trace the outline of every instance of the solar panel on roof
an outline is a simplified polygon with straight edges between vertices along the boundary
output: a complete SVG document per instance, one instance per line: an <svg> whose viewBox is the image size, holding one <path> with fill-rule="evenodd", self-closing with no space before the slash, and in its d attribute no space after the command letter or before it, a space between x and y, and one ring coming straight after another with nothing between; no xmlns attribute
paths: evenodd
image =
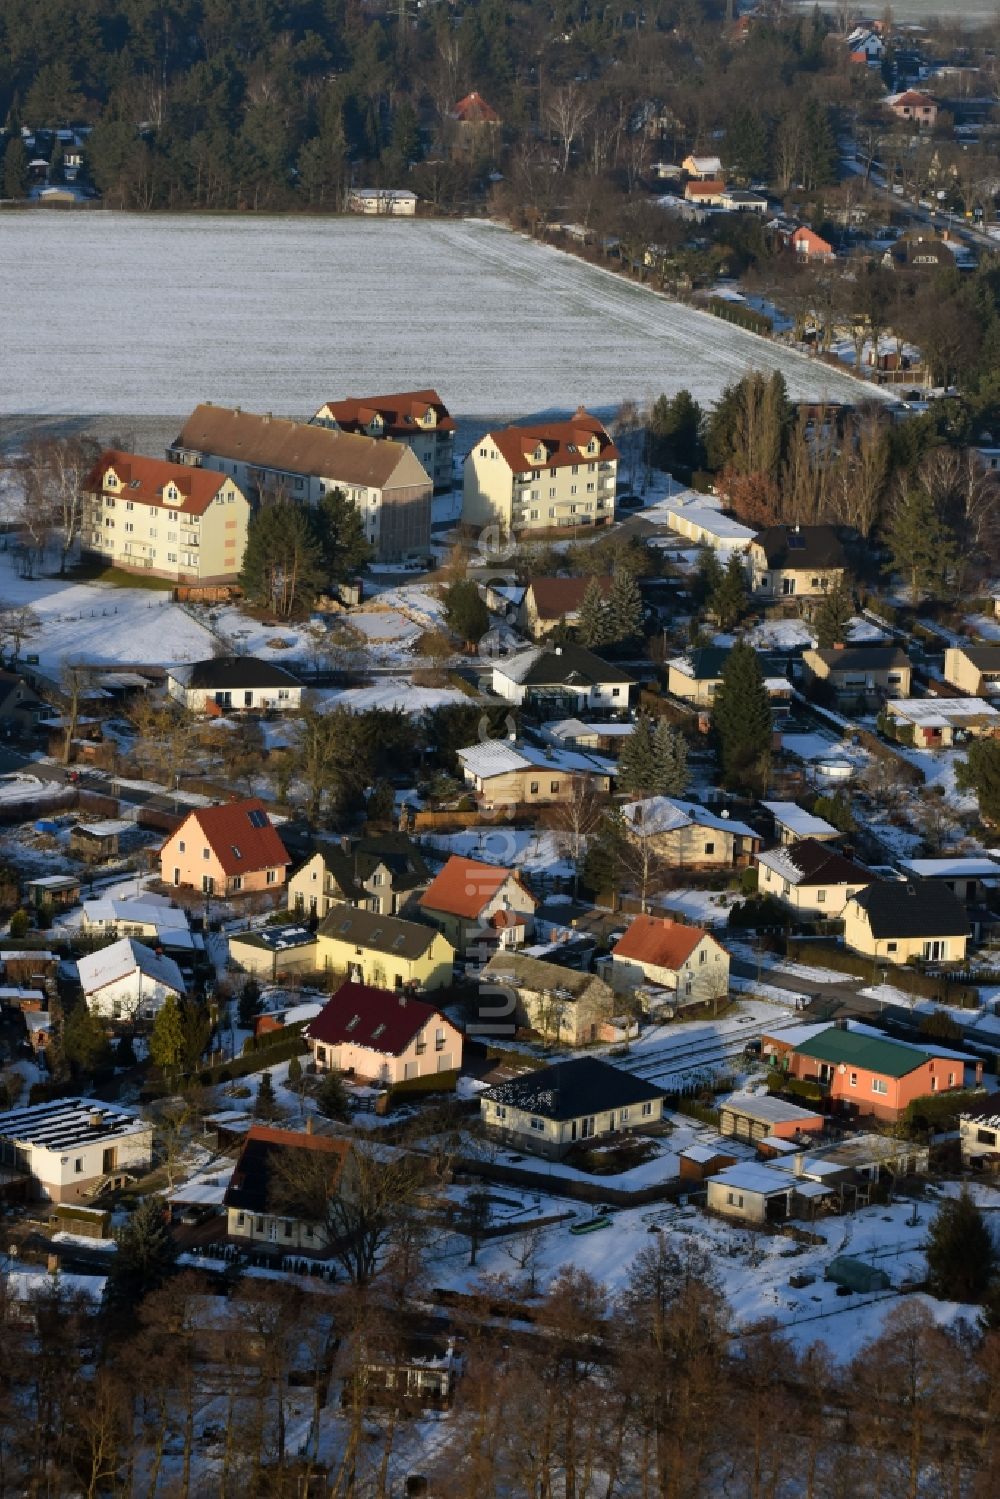
<svg viewBox="0 0 1000 1499"><path fill-rule="evenodd" d="M259 829L265 827L267 823L267 818L265 813L259 809L252 809L248 814L248 819L252 826Z"/></svg>

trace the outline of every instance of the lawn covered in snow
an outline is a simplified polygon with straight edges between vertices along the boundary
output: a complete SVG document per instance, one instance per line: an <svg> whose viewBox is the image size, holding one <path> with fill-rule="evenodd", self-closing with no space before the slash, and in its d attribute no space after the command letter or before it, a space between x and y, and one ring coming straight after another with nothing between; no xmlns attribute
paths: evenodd
<svg viewBox="0 0 1000 1499"><path fill-rule="evenodd" d="M19 376L0 385L0 410L22 413L185 414L201 399L309 418L324 400L348 395L435 385L452 411L500 419L550 408L573 409L579 402L606 409L685 386L703 403L753 368L782 369L793 399L857 401L859 387L851 376L485 221L398 221L334 218L47 212L40 210L2 216L0 251L4 263L31 267L32 296L15 275L0 285L0 313L8 368ZM94 328L115 356L93 360ZM66 316L66 266L72 266L73 317ZM122 287L141 288L141 295L122 296Z"/></svg>

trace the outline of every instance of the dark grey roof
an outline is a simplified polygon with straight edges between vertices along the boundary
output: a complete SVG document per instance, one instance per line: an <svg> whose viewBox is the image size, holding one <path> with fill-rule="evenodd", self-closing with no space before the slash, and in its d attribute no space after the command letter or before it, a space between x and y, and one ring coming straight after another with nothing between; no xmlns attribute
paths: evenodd
<svg viewBox="0 0 1000 1499"><path fill-rule="evenodd" d="M690 664L693 679L700 681L721 679L723 667L730 653L730 647L710 647L697 648L689 651L687 658Z"/></svg>
<svg viewBox="0 0 1000 1499"><path fill-rule="evenodd" d="M808 837L784 849L784 855L802 875L804 884L852 884L868 881L872 878L869 871L826 843Z"/></svg>
<svg viewBox="0 0 1000 1499"><path fill-rule="evenodd" d="M483 1093L481 1097L557 1121L564 1121L665 1097L664 1090L598 1059L587 1057L559 1062L495 1085Z"/></svg>
<svg viewBox="0 0 1000 1499"><path fill-rule="evenodd" d="M333 879L346 898L352 901L369 899L370 893L363 884L380 865L389 870L391 890L396 894L414 889L429 880L430 872L420 850L405 833L387 832L383 834L366 836L354 841L347 848L318 839L328 876Z"/></svg>
<svg viewBox="0 0 1000 1499"><path fill-rule="evenodd" d="M346 905L335 905L317 928L319 935L373 950L412 959L422 956L438 934L434 928Z"/></svg>
<svg viewBox="0 0 1000 1499"><path fill-rule="evenodd" d="M908 656L899 646L859 646L840 649L820 649L814 654L832 670L847 671L877 671L912 665Z"/></svg>
<svg viewBox="0 0 1000 1499"><path fill-rule="evenodd" d="M762 530L754 538L754 543L763 549L769 568L807 569L812 568L826 569L844 567L845 556L835 529L828 525L793 527L777 525Z"/></svg>
<svg viewBox="0 0 1000 1499"><path fill-rule="evenodd" d="M275 663L250 656L224 656L191 664L184 675L175 672L179 680L186 680L187 687L206 690L229 690L278 688L301 685L290 672Z"/></svg>
<svg viewBox="0 0 1000 1499"><path fill-rule="evenodd" d="M1000 671L1000 645L970 645L959 648L971 664L983 671Z"/></svg>
<svg viewBox="0 0 1000 1499"><path fill-rule="evenodd" d="M969 924L965 907L951 891L936 881L899 881L891 880L870 885L853 897L856 904L867 913L874 938L910 938L964 936L969 935Z"/></svg>
<svg viewBox="0 0 1000 1499"><path fill-rule="evenodd" d="M632 679L621 667L611 665L583 647L573 644L567 644L556 649L544 650L531 665L521 680L526 685L565 685L587 683L592 685L611 681L631 684Z"/></svg>

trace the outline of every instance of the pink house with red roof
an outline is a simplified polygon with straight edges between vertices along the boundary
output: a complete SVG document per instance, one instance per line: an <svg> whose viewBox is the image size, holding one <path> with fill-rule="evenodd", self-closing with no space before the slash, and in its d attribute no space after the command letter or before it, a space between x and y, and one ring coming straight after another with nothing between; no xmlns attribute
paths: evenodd
<svg viewBox="0 0 1000 1499"><path fill-rule="evenodd" d="M310 1022L304 1033L319 1072L339 1071L359 1079L391 1086L412 1079L456 1071L462 1066L463 1034L434 1006L403 991L395 992L348 981L332 996L318 1016Z"/></svg>
<svg viewBox="0 0 1000 1499"><path fill-rule="evenodd" d="M166 885L195 887L205 893L226 896L279 889L284 885L290 858L262 802L256 797L193 810L162 846L159 856L161 878Z"/></svg>

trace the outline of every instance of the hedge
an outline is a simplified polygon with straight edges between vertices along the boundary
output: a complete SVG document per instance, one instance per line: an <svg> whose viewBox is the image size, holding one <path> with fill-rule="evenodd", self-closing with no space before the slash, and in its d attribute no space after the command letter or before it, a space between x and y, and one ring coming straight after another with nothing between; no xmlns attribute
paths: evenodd
<svg viewBox="0 0 1000 1499"><path fill-rule="evenodd" d="M767 1083L769 1093L773 1095L781 1094L803 1099L813 1103L820 1103L824 1096L823 1090L817 1082L809 1079L798 1079L790 1076L778 1068L769 1073Z"/></svg>
<svg viewBox="0 0 1000 1499"><path fill-rule="evenodd" d="M287 1025L263 1032L258 1035L250 1035L245 1042L242 1051L242 1056L249 1056L255 1053L268 1050L289 1040L294 1036L300 1036L308 1021L302 1020Z"/></svg>
<svg viewBox="0 0 1000 1499"><path fill-rule="evenodd" d="M965 1008L977 1008L980 1002L977 990L950 980L944 975L939 976L923 973L911 967L887 965L884 981L915 996ZM873 965L880 967L882 962L818 940L805 942L790 937L785 944L787 957L803 964L829 968L874 982Z"/></svg>
<svg viewBox="0 0 1000 1499"><path fill-rule="evenodd" d="M263 1049L266 1053L266 1057L257 1051L203 1070L196 1075L201 1086L212 1086L222 1082L228 1082L306 1053L309 1049L300 1034L297 1032L291 1035L281 1032L281 1041Z"/></svg>
<svg viewBox="0 0 1000 1499"><path fill-rule="evenodd" d="M456 1088L459 1072L456 1068L447 1071L403 1080L391 1086L389 1090L389 1100L390 1104L401 1098L417 1095L427 1095L437 1093L453 1093Z"/></svg>
<svg viewBox="0 0 1000 1499"><path fill-rule="evenodd" d="M907 1105L902 1117L903 1126L913 1133L920 1134L928 1130L940 1131L957 1129L959 1113L982 1102L983 1095L981 1090L962 1089L918 1096Z"/></svg>
<svg viewBox="0 0 1000 1499"><path fill-rule="evenodd" d="M733 302L725 298L714 296L709 298L707 305L710 312L721 319L764 336L770 336L773 331L773 319L743 304Z"/></svg>

